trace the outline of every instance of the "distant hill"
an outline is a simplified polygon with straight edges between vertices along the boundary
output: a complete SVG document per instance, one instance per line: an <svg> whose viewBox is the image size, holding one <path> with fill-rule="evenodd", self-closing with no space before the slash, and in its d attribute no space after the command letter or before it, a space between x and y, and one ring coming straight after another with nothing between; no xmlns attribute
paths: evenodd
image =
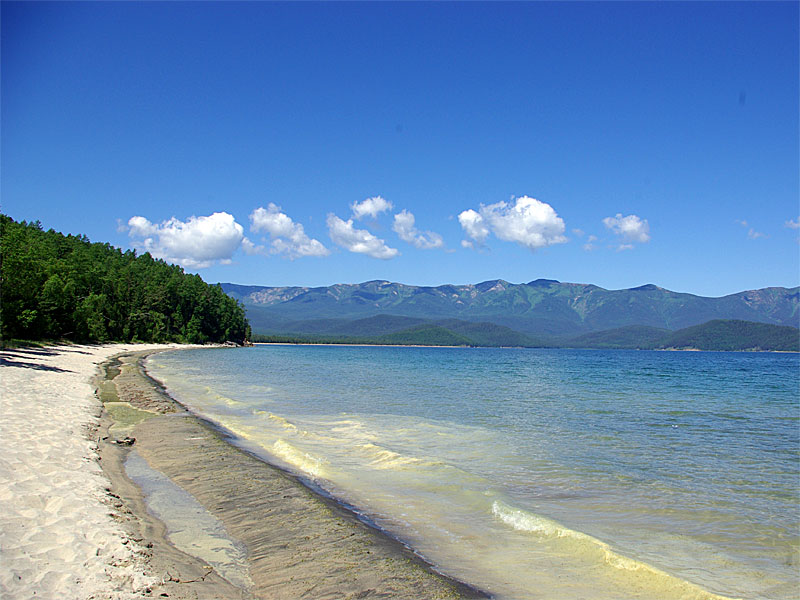
<svg viewBox="0 0 800 600"><path fill-rule="evenodd" d="M673 332L666 329L635 325L585 334L572 338L563 342L563 346L582 348L606 348L629 349L653 349L660 348Z"/></svg>
<svg viewBox="0 0 800 600"><path fill-rule="evenodd" d="M766 351L800 351L800 328L780 326L736 320L715 320L673 332L646 326L631 326L587 334L564 340L538 340L507 328L489 323L473 323L456 320L425 322L396 332L377 335L343 335L312 333L274 334L254 334L254 340L258 342L351 344L372 344L499 347L551 347L652 350L657 349L683 349L729 351L749 350ZM347 331L343 323L338 323L338 329ZM365 331L355 326L352 331Z"/></svg>
<svg viewBox="0 0 800 600"><path fill-rule="evenodd" d="M680 349L721 350L721 351L740 350L800 351L800 330L794 327L769 325L738 320L714 320L702 325L689 327L670 334L662 343L662 347Z"/></svg>
<svg viewBox="0 0 800 600"><path fill-rule="evenodd" d="M513 284L499 279L472 285L413 286L382 281L311 288L250 286L222 283L223 291L244 304L254 332L275 334L296 333L371 337L396 333L422 324L456 320L474 323L488 323L513 330L521 343L510 345L549 344L561 345L582 335L636 326L673 331L719 319L756 322L786 326L797 326L800 319L800 288L775 287L746 291L718 298L711 298L669 291L652 284L623 290L609 290L590 284L563 283L552 280L539 279L525 284ZM613 334L638 340L642 331L629 330ZM460 335L471 336L464 330L441 325ZM618 345L628 343L621 339L608 342Z"/></svg>
<svg viewBox="0 0 800 600"><path fill-rule="evenodd" d="M286 342L353 343L375 343L421 345L461 345L495 347L503 346L532 347L550 344L502 326L486 322L472 322L453 319L430 321L422 319L379 315L365 319L354 320L338 319L323 319L288 323L286 332L266 334L261 334L261 339Z"/></svg>
<svg viewBox="0 0 800 600"><path fill-rule="evenodd" d="M412 328L428 322L426 319L381 314L361 319L316 319L287 322L283 327L283 331L299 334L308 334L326 336L371 337L379 336L393 333Z"/></svg>
<svg viewBox="0 0 800 600"><path fill-rule="evenodd" d="M504 326L488 322L471 322L454 319L436 321L436 324L468 339L473 346L498 347L502 346L521 347L538 347L550 345L548 341L523 334Z"/></svg>
<svg viewBox="0 0 800 600"><path fill-rule="evenodd" d="M380 337L378 341L384 343L393 344L416 345L453 346L476 345L473 341L466 337L458 334L444 327L436 325L422 325L417 327Z"/></svg>

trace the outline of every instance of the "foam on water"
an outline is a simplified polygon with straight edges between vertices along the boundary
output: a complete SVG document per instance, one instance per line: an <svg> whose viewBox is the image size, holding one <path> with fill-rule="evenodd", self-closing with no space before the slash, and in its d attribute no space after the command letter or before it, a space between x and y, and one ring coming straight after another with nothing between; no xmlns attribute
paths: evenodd
<svg viewBox="0 0 800 600"><path fill-rule="evenodd" d="M369 461L369 466L378 469L398 469L440 465L440 462L426 460L412 456L399 453L372 443L365 443L358 446L359 449L363 450Z"/></svg>
<svg viewBox="0 0 800 600"><path fill-rule="evenodd" d="M567 551L576 556L592 561L599 561L607 566L620 571L627 572L631 580L628 585L637 585L651 587L663 597L672 597L676 592L678 597L688 600L733 600L730 598L714 594L645 563L622 555L614 551L610 545L582 532L573 530L549 518L509 506L501 501L497 500L492 503L492 513L505 523L516 530L527 532L553 540L565 540L571 547Z"/></svg>
<svg viewBox="0 0 800 600"><path fill-rule="evenodd" d="M325 477L325 459L315 456L296 447L284 440L280 439L271 446L271 452L276 456L298 469L303 473L319 479Z"/></svg>
<svg viewBox="0 0 800 600"><path fill-rule="evenodd" d="M253 410L254 414L258 416L263 416L284 428L293 431L297 431L297 426L290 422L285 418L267 411L259 410Z"/></svg>

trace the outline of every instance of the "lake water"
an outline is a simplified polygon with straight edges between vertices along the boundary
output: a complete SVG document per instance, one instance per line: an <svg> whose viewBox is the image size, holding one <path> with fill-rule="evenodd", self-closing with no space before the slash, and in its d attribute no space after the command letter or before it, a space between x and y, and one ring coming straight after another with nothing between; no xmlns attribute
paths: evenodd
<svg viewBox="0 0 800 600"><path fill-rule="evenodd" d="M446 573L502 598L580 600L740 598L779 599L800 598L800 356L795 354L379 347L262 346L242 349L201 349L159 354L148 359L148 370L182 403L231 432L244 445L267 460L304 476L406 543Z"/></svg>

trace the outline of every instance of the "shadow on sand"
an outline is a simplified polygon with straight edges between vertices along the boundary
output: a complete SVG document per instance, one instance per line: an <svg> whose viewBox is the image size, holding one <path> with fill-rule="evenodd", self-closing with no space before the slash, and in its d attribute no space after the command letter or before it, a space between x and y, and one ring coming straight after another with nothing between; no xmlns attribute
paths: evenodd
<svg viewBox="0 0 800 600"><path fill-rule="evenodd" d="M17 360L13 360L18 357L7 354L0 358L0 366L7 367L14 367L25 368L43 371L58 372L74 372L69 370L60 368L58 367Z"/></svg>

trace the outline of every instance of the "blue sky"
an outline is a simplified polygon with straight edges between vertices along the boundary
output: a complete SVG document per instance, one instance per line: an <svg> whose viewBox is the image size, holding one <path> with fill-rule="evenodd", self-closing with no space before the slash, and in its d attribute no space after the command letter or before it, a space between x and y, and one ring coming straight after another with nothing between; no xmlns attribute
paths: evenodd
<svg viewBox="0 0 800 600"><path fill-rule="evenodd" d="M765 286L796 286L800 281L798 171L798 3L108 3L2 3L2 211L18 220L41 220L43 226L167 258L210 281L271 285L325 285L383 279L424 286L500 278L523 283L541 277L618 289L649 283L712 297Z"/></svg>

